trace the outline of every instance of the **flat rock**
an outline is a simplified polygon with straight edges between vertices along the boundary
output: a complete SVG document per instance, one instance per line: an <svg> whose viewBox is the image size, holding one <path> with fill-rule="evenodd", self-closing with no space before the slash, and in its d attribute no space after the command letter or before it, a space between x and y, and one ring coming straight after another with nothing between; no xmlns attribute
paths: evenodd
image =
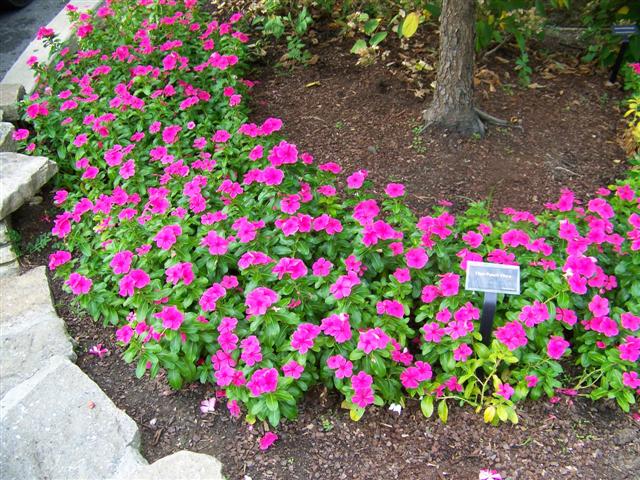
<svg viewBox="0 0 640 480"><path fill-rule="evenodd" d="M10 230L10 225L7 218L4 220L0 220L0 245L4 245L9 243L10 241L8 233L9 228Z"/></svg>
<svg viewBox="0 0 640 480"><path fill-rule="evenodd" d="M30 270L21 276L9 279L0 279L0 329L11 328L19 325L30 313L35 311L55 315L56 313L52 303L52 299L46 274L46 267L42 266Z"/></svg>
<svg viewBox="0 0 640 480"><path fill-rule="evenodd" d="M3 121L15 121L19 120L18 106L18 102L21 101L25 94L25 89L21 84L7 83L0 83L0 109L3 113Z"/></svg>
<svg viewBox="0 0 640 480"><path fill-rule="evenodd" d="M10 244L5 244L7 245L0 246L0 264L6 264L15 261L17 257Z"/></svg>
<svg viewBox="0 0 640 480"><path fill-rule="evenodd" d="M17 317L17 324L8 328L3 326L0 337L0 398L6 394L9 390L32 376L51 358L57 355L75 361L76 357L71 340L67 333L64 321L56 315L40 310L33 310L30 314Z"/></svg>
<svg viewBox="0 0 640 480"><path fill-rule="evenodd" d="M12 136L15 131L15 127L11 123L5 122L0 122L0 152L16 152L17 146Z"/></svg>
<svg viewBox="0 0 640 480"><path fill-rule="evenodd" d="M7 264L0 265L0 279L5 278L11 277L15 276L19 274L20 268L18 263L19 262L15 261Z"/></svg>
<svg viewBox="0 0 640 480"><path fill-rule="evenodd" d="M0 220L16 210L37 193L58 170L57 164L45 157L35 157L14 153L0 153Z"/></svg>
<svg viewBox="0 0 640 480"><path fill-rule="evenodd" d="M57 316L53 306L44 267L38 267L21 276L0 279L0 398L10 389L32 376L50 358L57 355L75 361L76 357L71 339L67 333L64 321Z"/></svg>
<svg viewBox="0 0 640 480"><path fill-rule="evenodd" d="M182 450L159 460L150 465L142 467L130 473L128 478L139 480L161 480L170 479L177 480L181 479L190 480L222 480L221 465L219 461L212 456Z"/></svg>
<svg viewBox="0 0 640 480"><path fill-rule="evenodd" d="M0 468L3 480L35 478L46 479L101 479L122 476L146 463L139 453L140 437L138 428L134 421L115 406L102 390L75 365L62 357L52 357L34 376L10 390L0 401Z"/></svg>

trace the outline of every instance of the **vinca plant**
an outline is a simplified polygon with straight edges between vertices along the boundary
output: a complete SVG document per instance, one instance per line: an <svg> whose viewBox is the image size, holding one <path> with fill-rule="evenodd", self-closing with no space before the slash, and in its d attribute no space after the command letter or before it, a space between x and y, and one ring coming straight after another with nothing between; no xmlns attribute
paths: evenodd
<svg viewBox="0 0 640 480"><path fill-rule="evenodd" d="M225 21L212 19L194 0L107 0L93 15L70 10L78 46L75 52L58 42L53 31L42 29L38 34L53 46L51 69L32 60L40 86L24 103L24 118L31 126L15 134L26 151L56 159L60 167L55 202L60 209L51 233L63 246L51 255L49 266L90 315L113 329L127 362L135 362L138 377L163 373L175 390L190 382L213 383L225 399L231 415L278 424L282 418L295 419L298 405L307 390L320 383L339 392L353 420L358 420L371 405L404 404L410 397L419 401L425 415L447 420L450 405L462 404L481 412L487 422L518 421L516 403L564 394L613 399L628 412L640 393L638 358L640 354L640 178L636 165L625 180L599 190L593 198L582 203L567 189L539 215L507 208L497 219L479 202L455 217L444 202L418 217L404 204L405 186L389 182L381 196L372 195L367 171L344 172L336 162L320 162L281 136L282 122L274 117L255 123L249 120L247 102L254 82L246 79L248 39L240 12ZM482 294L463 289L466 262L473 260L521 266L521 295L499 297L493 340L485 346L478 331Z"/></svg>

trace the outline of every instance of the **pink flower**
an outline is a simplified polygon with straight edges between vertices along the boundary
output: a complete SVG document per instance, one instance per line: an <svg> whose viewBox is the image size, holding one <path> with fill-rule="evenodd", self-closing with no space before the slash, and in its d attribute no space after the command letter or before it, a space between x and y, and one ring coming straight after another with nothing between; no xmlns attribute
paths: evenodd
<svg viewBox="0 0 640 480"><path fill-rule="evenodd" d="M593 313L594 317L599 317L606 316L609 312L609 303L608 299L598 296L600 295L595 295L591 301L588 306L589 310Z"/></svg>
<svg viewBox="0 0 640 480"><path fill-rule="evenodd" d="M408 250L405 254L405 259L408 267L417 269L421 269L425 266L428 261L429 257L425 252L423 248L417 247Z"/></svg>
<svg viewBox="0 0 640 480"><path fill-rule="evenodd" d="M539 378L535 375L527 375L525 378L527 385L528 388L533 388L538 384L539 380Z"/></svg>
<svg viewBox="0 0 640 480"><path fill-rule="evenodd" d="M199 301L199 304L203 311L207 312L216 310L216 303L219 299L224 297L226 294L226 289L219 283L215 283L205 291Z"/></svg>
<svg viewBox="0 0 640 480"><path fill-rule="evenodd" d="M128 272L133 258L133 252L126 250L121 252L116 253L110 263L110 266L115 274L124 274Z"/></svg>
<svg viewBox="0 0 640 480"><path fill-rule="evenodd" d="M71 273L68 279L65 283L69 286L73 294L78 295L85 294L89 292L92 286L92 280L78 273L74 272L75 273Z"/></svg>
<svg viewBox="0 0 640 480"><path fill-rule="evenodd" d="M127 296L133 296L135 292L134 293L134 289L141 289L147 286L150 282L150 277L145 271L140 269L133 270L121 279L119 283L120 290L119 295L124 297Z"/></svg>
<svg viewBox="0 0 640 480"><path fill-rule="evenodd" d="M27 139L29 135L29 130L25 129L17 129L17 130L13 132L12 137L13 140L17 141L21 141Z"/></svg>
<svg viewBox="0 0 640 480"><path fill-rule="evenodd" d="M272 432L267 432L260 440L259 444L260 444L259 448L264 451L268 449L274 442L278 440L278 435Z"/></svg>
<svg viewBox="0 0 640 480"><path fill-rule="evenodd" d="M68 262L72 257L71 253L63 250L59 250L49 255L49 269L53 271L58 267Z"/></svg>
<svg viewBox="0 0 640 480"><path fill-rule="evenodd" d="M526 345L528 341L523 326L517 321L512 321L497 329L495 333L496 338L508 347L512 351L522 346Z"/></svg>
<svg viewBox="0 0 640 480"><path fill-rule="evenodd" d="M215 411L216 399L217 398L213 397L208 399L203 400L200 404L200 411L205 414L207 413L211 413Z"/></svg>
<svg viewBox="0 0 640 480"><path fill-rule="evenodd" d="M395 198L403 196L405 193L405 188L403 184L393 183L388 183L385 189L385 194L391 198Z"/></svg>
<svg viewBox="0 0 640 480"><path fill-rule="evenodd" d="M411 280L410 270L406 268L399 268L393 273L393 277L400 283L405 283Z"/></svg>
<svg viewBox="0 0 640 480"><path fill-rule="evenodd" d="M547 305L536 300L535 300L533 305L527 305L523 307L521 312L519 315L519 320L523 322L526 326L531 328L538 324L542 323L549 318L549 314Z"/></svg>
<svg viewBox="0 0 640 480"><path fill-rule="evenodd" d="M170 267L166 269L165 274L166 274L167 282L176 285L181 279L185 285L189 285L195 279L194 274L192 268L192 263L188 262L179 263Z"/></svg>
<svg viewBox="0 0 640 480"><path fill-rule="evenodd" d="M360 170L355 172L347 178L347 182L348 188L353 189L357 189L361 188L368 174L368 170Z"/></svg>
<svg viewBox="0 0 640 480"><path fill-rule="evenodd" d="M440 294L445 297L454 296L458 294L459 288L459 282L460 276L456 274L451 273L447 273L440 276L439 286Z"/></svg>
<svg viewBox="0 0 640 480"><path fill-rule="evenodd" d="M164 227L158 232L154 238L156 245L160 248L164 250L168 250L175 244L177 240L177 236L181 235L182 231L181 226L177 225L169 225Z"/></svg>
<svg viewBox="0 0 640 480"><path fill-rule="evenodd" d="M368 389L356 390L354 394L351 399L351 402L361 408L365 408L369 405L374 403L374 397L373 392L371 388Z"/></svg>
<svg viewBox="0 0 640 480"><path fill-rule="evenodd" d="M496 392L497 395L501 396L507 400L509 400L513 394L515 390L514 389L511 385L507 383L502 383L504 384L501 384Z"/></svg>
<svg viewBox="0 0 640 480"><path fill-rule="evenodd" d="M285 257L280 260L272 270L272 273L276 273L278 275L278 279L282 279L285 274L289 274L293 280L306 276L308 270L303 261L299 259Z"/></svg>
<svg viewBox="0 0 640 480"><path fill-rule="evenodd" d="M178 330L183 322L184 320L184 314L180 311L174 306L163 307L163 308L160 312L155 314L154 316L162 320L162 326L169 329L174 330Z"/></svg>
<svg viewBox="0 0 640 480"><path fill-rule="evenodd" d="M250 390L252 396L256 397L264 393L276 391L279 375L277 369L273 368L263 368L255 371L250 379L245 386Z"/></svg>
<svg viewBox="0 0 640 480"><path fill-rule="evenodd" d="M404 316L404 307L401 303L394 300L384 300L377 303L376 307L377 309L377 313L381 315L385 314L391 316L402 319Z"/></svg>
<svg viewBox="0 0 640 480"><path fill-rule="evenodd" d="M633 371L631 372L623 372L622 376L623 380L623 384L628 387L634 389L640 388L640 379L637 372Z"/></svg>
<svg viewBox="0 0 640 480"><path fill-rule="evenodd" d="M291 347L301 354L305 354L308 350L312 348L314 344L314 339L318 336L321 331L320 327L316 325L308 323L300 323L296 330L292 335L291 342Z"/></svg>
<svg viewBox="0 0 640 480"><path fill-rule="evenodd" d="M290 377L295 379L299 379L304 371L304 367L294 360L292 360L286 364L282 366L282 370L285 377Z"/></svg>
<svg viewBox="0 0 640 480"><path fill-rule="evenodd" d="M327 276L330 272L333 266L331 262L321 257L315 262L312 266L313 275L321 277Z"/></svg>
<svg viewBox="0 0 640 480"><path fill-rule="evenodd" d="M332 355L327 360L327 366L331 369L336 371L335 374L337 379L349 378L352 376L352 372L353 366L352 362L348 360L344 357L340 355Z"/></svg>
<svg viewBox="0 0 640 480"><path fill-rule="evenodd" d="M102 344L100 343L91 347L88 352L90 354L98 357L101 359L105 357L109 352L108 348L104 348Z"/></svg>
<svg viewBox="0 0 640 480"><path fill-rule="evenodd" d="M117 341L127 344L129 343L134 334L134 331L129 324L123 326L116 331L116 337Z"/></svg>
<svg viewBox="0 0 640 480"><path fill-rule="evenodd" d="M620 317L622 326L624 328L631 331L637 331L640 327L640 317L633 315L632 313L626 312L627 313L622 313Z"/></svg>
<svg viewBox="0 0 640 480"><path fill-rule="evenodd" d="M247 315L264 315L267 311L269 307L278 301L279 297L277 293L265 287L258 287L247 294L245 304L247 307Z"/></svg>
<svg viewBox="0 0 640 480"><path fill-rule="evenodd" d="M352 335L349 320L349 315L345 313L333 314L323 319L321 325L321 329L325 335L332 336L337 343L343 343L351 339Z"/></svg>
<svg viewBox="0 0 640 480"><path fill-rule="evenodd" d="M495 470L491 470L487 469L485 470L480 470L478 480L503 480L501 475Z"/></svg>
<svg viewBox="0 0 640 480"><path fill-rule="evenodd" d="M471 349L467 344L464 343L460 345L454 350L454 358L456 361L460 361L465 362L472 353L473 353Z"/></svg>
<svg viewBox="0 0 640 480"><path fill-rule="evenodd" d="M360 332L357 348L368 354L377 349L385 349L390 341L389 337L380 327Z"/></svg>
<svg viewBox="0 0 640 480"><path fill-rule="evenodd" d="M55 205L59 205L63 204L66 200L68 196L68 192L65 190L63 190L62 189L55 192L53 201Z"/></svg>
<svg viewBox="0 0 640 480"><path fill-rule="evenodd" d="M547 345L547 353L549 357L557 360L562 357L566 350L570 345L563 337L557 336L552 336L549 341Z"/></svg>
<svg viewBox="0 0 640 480"><path fill-rule="evenodd" d="M426 285L428 286L423 287L422 291L421 298L424 303L430 303L434 301L440 294L440 290L435 286L431 285Z"/></svg>
<svg viewBox="0 0 640 480"><path fill-rule="evenodd" d="M205 237L201 240L201 245L208 247L210 255L224 255L228 250L229 241L223 237L218 235L216 231L209 231Z"/></svg>
<svg viewBox="0 0 640 480"><path fill-rule="evenodd" d="M242 350L241 358L247 366L251 366L262 361L262 355L260 343L257 337L252 335L241 341L240 345ZM221 337L226 334L221 334L218 340L221 343Z"/></svg>
<svg viewBox="0 0 640 480"><path fill-rule="evenodd" d="M468 232L464 234L462 238L464 242L468 244L471 248L477 248L482 242L484 237L480 234L473 231L468 231Z"/></svg>

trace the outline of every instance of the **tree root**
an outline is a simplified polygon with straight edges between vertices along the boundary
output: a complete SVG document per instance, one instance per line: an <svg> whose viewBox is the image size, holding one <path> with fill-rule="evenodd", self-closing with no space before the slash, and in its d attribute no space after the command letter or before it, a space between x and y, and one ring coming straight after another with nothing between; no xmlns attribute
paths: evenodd
<svg viewBox="0 0 640 480"><path fill-rule="evenodd" d="M477 108L473 108L482 121L486 123L505 127L516 128L523 130L522 126L518 124L513 124L507 121L493 116Z"/></svg>

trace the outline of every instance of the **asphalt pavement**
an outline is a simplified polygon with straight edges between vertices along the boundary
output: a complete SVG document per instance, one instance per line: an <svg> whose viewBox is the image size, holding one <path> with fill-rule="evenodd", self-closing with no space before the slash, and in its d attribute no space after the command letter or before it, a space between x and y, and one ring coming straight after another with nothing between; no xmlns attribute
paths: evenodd
<svg viewBox="0 0 640 480"><path fill-rule="evenodd" d="M39 27L47 25L68 2L68 0L33 0L31 4L21 9L9 8L6 0L0 0L0 78L1 80L23 51L36 36Z"/></svg>

